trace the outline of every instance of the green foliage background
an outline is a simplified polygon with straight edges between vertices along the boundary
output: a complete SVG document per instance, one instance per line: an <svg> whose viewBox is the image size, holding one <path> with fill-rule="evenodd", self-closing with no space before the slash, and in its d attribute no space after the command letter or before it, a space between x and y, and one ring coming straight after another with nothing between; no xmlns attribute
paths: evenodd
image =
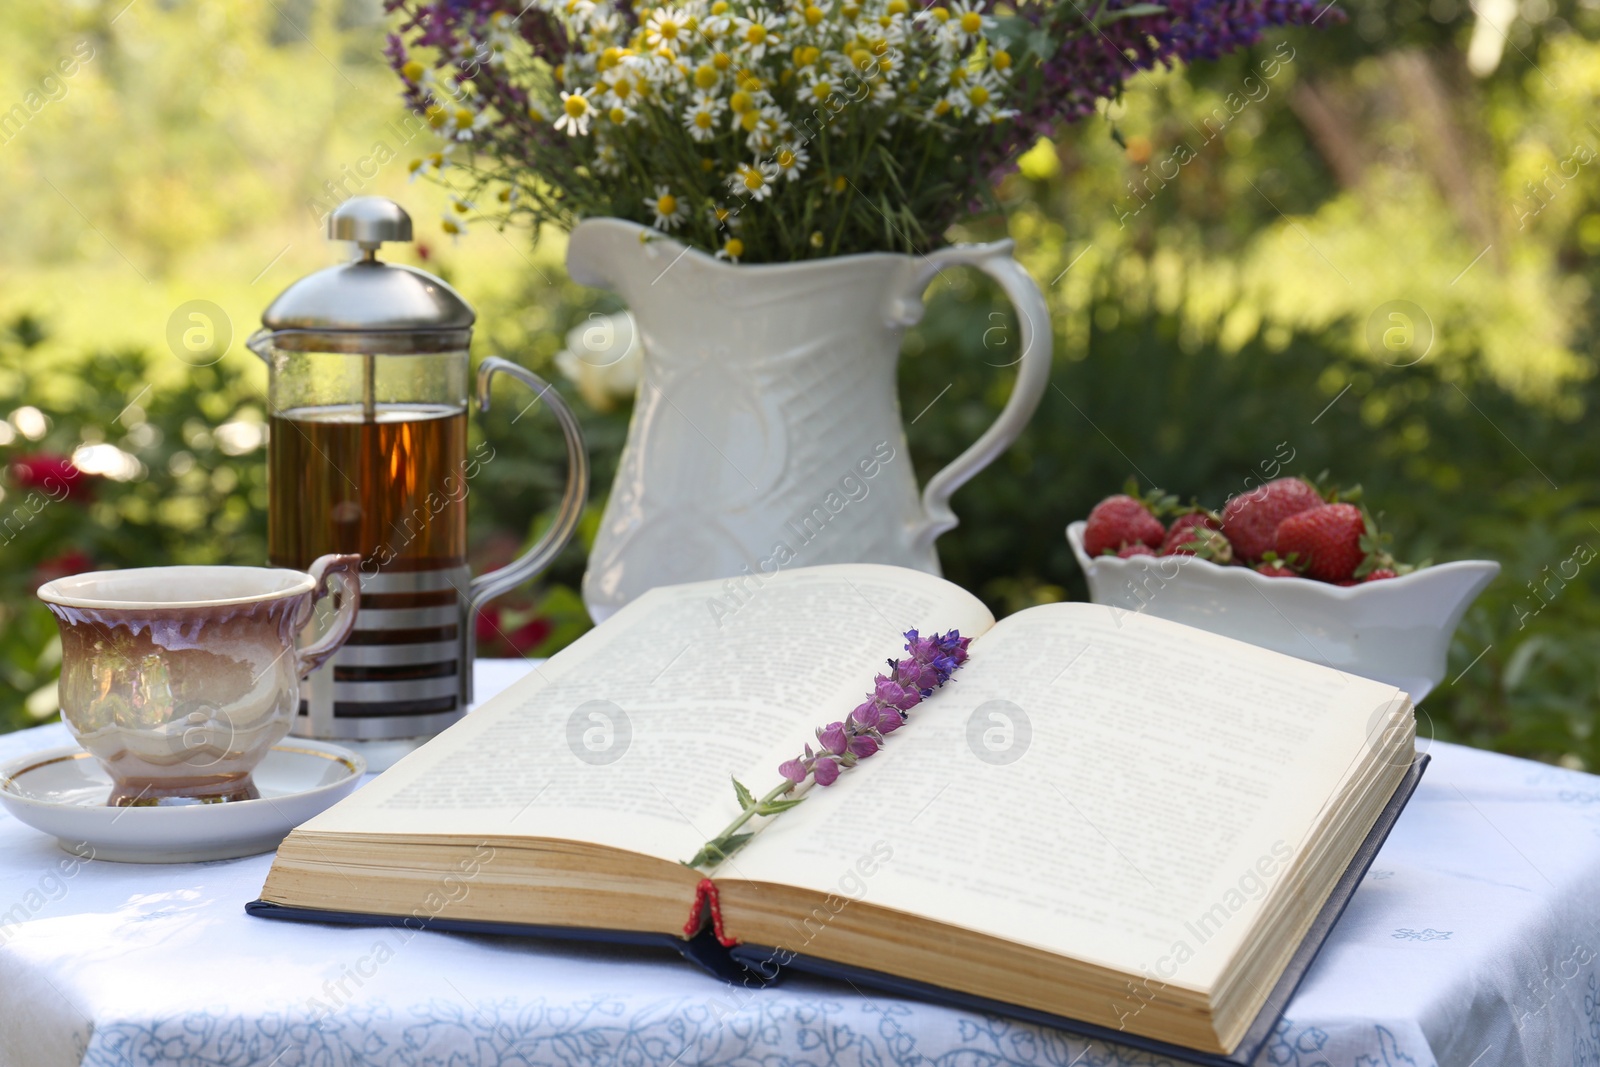
<svg viewBox="0 0 1600 1067"><path fill-rule="evenodd" d="M1348 22L1279 36L1223 62L1142 78L1107 114L1031 151L1001 189L1007 216L974 219L952 237L984 240L1008 233L1053 304L1057 356L1051 390L1019 444L954 498L963 524L939 542L947 573L1003 611L1086 593L1061 531L1129 476L1217 505L1288 443L1297 469L1362 484L1407 558L1498 558L1506 568L1458 631L1447 682L1426 702L1424 732L1573 766L1600 766L1594 710L1600 679L1600 607L1589 568L1563 580L1562 563L1600 543L1600 431L1592 296L1600 269L1600 128L1589 124L1600 89L1600 12L1589 5L1532 0L1502 33L1458 0L1339 0ZM352 0L255 5L239 0L111 5L19 10L0 50L0 111L27 100L59 58L87 39L95 55L1 145L0 415L34 406L48 418L42 439L4 433L3 459L113 442L140 462L131 480L96 479L90 498L52 503L0 533L0 727L17 728L52 716L60 647L31 590L72 550L103 566L264 559L264 452L222 425L260 423L265 376L240 343L274 293L334 255L318 238L317 215L343 196L374 192L400 197L417 217L429 268L445 273L480 309L480 353L501 352L548 374L565 330L611 301L564 280L560 234L529 235L477 222L459 244L438 233L443 190L406 180L405 161L435 147L403 138L376 6ZM902 395L918 470L925 478L978 435L1008 394L1015 329L1003 301L979 278L959 275L930 289L928 316L905 343ZM480 424L499 454L473 488L474 551L484 561L507 557L538 530L560 471L558 434L496 412ZM554 652L587 626L575 594L584 548L575 544L542 583L508 603L487 654ZM223 309L214 365L174 358L167 327L175 307L199 298ZM581 406L596 467L595 515L627 426L627 399L595 396ZM1432 327L1431 346L1393 351L1369 341L1369 320L1396 299L1420 306ZM28 498L13 469L1 479L0 523Z"/></svg>

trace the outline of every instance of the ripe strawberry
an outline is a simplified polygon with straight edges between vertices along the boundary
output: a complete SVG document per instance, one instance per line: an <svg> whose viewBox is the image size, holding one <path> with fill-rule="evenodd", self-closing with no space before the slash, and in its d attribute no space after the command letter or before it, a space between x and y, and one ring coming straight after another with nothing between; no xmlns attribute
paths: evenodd
<svg viewBox="0 0 1600 1067"><path fill-rule="evenodd" d="M1136 556L1155 556L1157 552L1148 545L1141 542L1126 545L1116 552L1118 558L1127 559Z"/></svg>
<svg viewBox="0 0 1600 1067"><path fill-rule="evenodd" d="M1211 512L1201 509L1197 509L1180 515L1172 521L1161 547L1162 554L1171 554L1169 550L1175 544L1194 539L1185 535L1185 531L1198 527L1215 531L1220 529L1220 520Z"/></svg>
<svg viewBox="0 0 1600 1067"><path fill-rule="evenodd" d="M1280 522L1276 532L1276 551L1283 556L1295 552L1305 563L1305 576L1335 583L1351 581L1367 555L1367 551L1361 542L1368 529L1368 520L1358 506L1345 503L1320 506L1291 515Z"/></svg>
<svg viewBox="0 0 1600 1067"><path fill-rule="evenodd" d="M1091 557L1116 552L1126 545L1141 543L1153 548L1160 546L1165 535L1165 529L1160 521L1143 502L1129 495L1120 494L1109 497L1097 504L1088 517L1083 539L1085 553Z"/></svg>
<svg viewBox="0 0 1600 1067"><path fill-rule="evenodd" d="M1374 581L1394 578L1399 576L1396 571L1387 567L1379 567L1369 572L1362 580L1364 582L1370 582Z"/></svg>
<svg viewBox="0 0 1600 1067"><path fill-rule="evenodd" d="M1233 549L1228 539L1219 532L1200 524L1191 524L1181 529L1177 529L1167 537L1160 554L1164 556L1181 555L1192 555L1224 565L1233 562Z"/></svg>
<svg viewBox="0 0 1600 1067"><path fill-rule="evenodd" d="M1231 543L1237 557L1249 563L1258 562L1266 552L1274 548L1276 532L1280 523L1288 517L1323 505L1322 498L1311 484L1300 478L1287 477L1275 480L1229 500L1221 513L1221 528Z"/></svg>
<svg viewBox="0 0 1600 1067"><path fill-rule="evenodd" d="M1264 562L1259 564L1254 568L1257 573L1271 577L1300 577L1296 571L1279 563L1268 563Z"/></svg>

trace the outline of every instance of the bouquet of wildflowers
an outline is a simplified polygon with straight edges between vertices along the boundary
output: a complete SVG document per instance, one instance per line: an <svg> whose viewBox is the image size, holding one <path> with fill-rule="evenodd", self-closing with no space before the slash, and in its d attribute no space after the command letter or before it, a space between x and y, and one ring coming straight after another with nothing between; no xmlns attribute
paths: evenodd
<svg viewBox="0 0 1600 1067"><path fill-rule="evenodd" d="M632 219L734 260L780 261L864 251L927 251L956 217L984 203L995 180L1039 137L1090 113L1133 73L1160 63L1208 57L1254 41L1267 26L1316 21L1320 0L1067 0L1000 7L992 0L665 0L658 6L634 6L633 0L387 0L400 22L386 49L410 104L445 141L440 151L413 165L419 171L458 170L459 211L568 227L579 218L602 215Z"/></svg>

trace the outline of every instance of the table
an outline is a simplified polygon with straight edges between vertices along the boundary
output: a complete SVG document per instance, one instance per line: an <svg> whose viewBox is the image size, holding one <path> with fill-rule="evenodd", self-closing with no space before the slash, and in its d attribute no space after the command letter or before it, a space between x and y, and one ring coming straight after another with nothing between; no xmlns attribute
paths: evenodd
<svg viewBox="0 0 1600 1067"><path fill-rule="evenodd" d="M271 856L177 866L73 862L52 840L0 814L0 1067L203 1065L207 1067L344 1067L348 1065L471 1067L553 1064L924 1067L1002 1064L1107 1067L1159 1064L1160 1059L1030 1026L799 978L754 994L735 991L670 955L641 950L490 937L277 923L248 918L242 909L260 890ZM1600 778L1447 744L1433 744L1433 765L1259 1059L1272 1067L1476 1067L1600 1064ZM0 737L0 760L71 741L57 723ZM481 662L476 691L487 698L527 670L526 661Z"/></svg>

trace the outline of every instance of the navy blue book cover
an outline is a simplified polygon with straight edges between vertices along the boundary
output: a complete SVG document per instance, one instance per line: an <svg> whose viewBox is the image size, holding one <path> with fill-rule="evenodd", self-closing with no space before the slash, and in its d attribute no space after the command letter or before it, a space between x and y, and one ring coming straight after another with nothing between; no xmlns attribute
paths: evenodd
<svg viewBox="0 0 1600 1067"><path fill-rule="evenodd" d="M670 948L723 980L747 986L770 985L791 970L837 980L852 986L938 1003L962 1010L1005 1016L1110 1043L1141 1049L1200 1067L1249 1067L1271 1033L1416 788L1430 757L1419 753L1313 923L1245 1037L1232 1054L1207 1053L1092 1024L888 974L808 956L789 956L781 969L774 964L775 948L751 945L721 946L707 927L691 940L660 933L369 914L290 907L259 900L246 904L247 913L259 917L292 921L394 926L441 931L523 936Z"/></svg>

